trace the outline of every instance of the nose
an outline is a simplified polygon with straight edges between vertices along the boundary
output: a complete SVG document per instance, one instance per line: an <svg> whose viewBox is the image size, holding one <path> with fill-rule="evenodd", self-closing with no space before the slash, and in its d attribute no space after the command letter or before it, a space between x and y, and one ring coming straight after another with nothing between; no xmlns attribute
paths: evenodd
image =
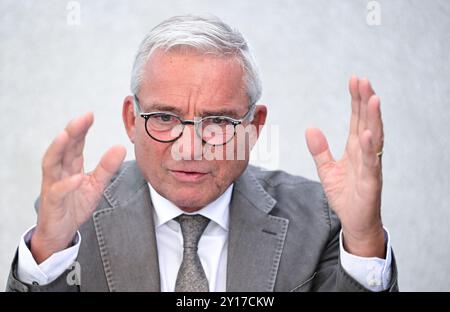
<svg viewBox="0 0 450 312"><path fill-rule="evenodd" d="M172 157L176 160L202 160L202 141L200 137L196 134L195 125L190 123L185 125L183 131L180 137L173 143L172 148Z"/></svg>

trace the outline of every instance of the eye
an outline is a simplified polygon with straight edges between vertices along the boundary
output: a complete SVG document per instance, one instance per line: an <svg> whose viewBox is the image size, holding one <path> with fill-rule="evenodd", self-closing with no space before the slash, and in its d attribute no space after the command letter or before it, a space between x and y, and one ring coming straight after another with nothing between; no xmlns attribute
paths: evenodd
<svg viewBox="0 0 450 312"><path fill-rule="evenodd" d="M162 114L157 114L152 116L155 121L162 123L171 123L177 120L176 119L174 116L173 116L169 114L165 114L161 113Z"/></svg>
<svg viewBox="0 0 450 312"><path fill-rule="evenodd" d="M225 125L229 123L227 119L220 117L213 117L215 118L211 118L210 121L212 124L219 125Z"/></svg>

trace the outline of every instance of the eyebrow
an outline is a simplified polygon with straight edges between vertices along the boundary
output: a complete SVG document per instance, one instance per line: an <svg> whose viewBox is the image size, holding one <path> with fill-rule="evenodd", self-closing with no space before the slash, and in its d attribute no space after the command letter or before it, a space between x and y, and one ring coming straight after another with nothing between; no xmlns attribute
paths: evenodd
<svg viewBox="0 0 450 312"><path fill-rule="evenodd" d="M225 109L220 109L216 111L210 111L206 110L201 113L200 115L203 116L222 116L239 117L238 112L235 111L235 110L224 108Z"/></svg>
<svg viewBox="0 0 450 312"><path fill-rule="evenodd" d="M183 112L179 109L175 107L171 106L167 104L155 102L149 105L148 106L146 110L147 111L160 111L169 112L173 113L177 115L181 115L182 113Z"/></svg>
<svg viewBox="0 0 450 312"><path fill-rule="evenodd" d="M184 115L181 109L171 106L167 104L155 102L156 103L153 103L147 107L146 111L158 111L169 112L180 116ZM201 117L214 116L222 116L239 117L239 115L237 111L232 109L226 108L222 108L224 109L212 110L205 110L199 113Z"/></svg>

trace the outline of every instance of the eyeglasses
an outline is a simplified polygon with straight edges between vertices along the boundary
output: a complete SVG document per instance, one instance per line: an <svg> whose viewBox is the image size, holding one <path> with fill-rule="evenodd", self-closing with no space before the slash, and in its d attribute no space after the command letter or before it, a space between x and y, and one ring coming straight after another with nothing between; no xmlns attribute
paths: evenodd
<svg viewBox="0 0 450 312"><path fill-rule="evenodd" d="M197 135L205 143L211 145L223 145L232 140L235 134L237 125L242 124L246 119L252 120L255 109L255 105L251 104L247 113L241 119L236 119L226 116L209 116L194 120L185 120L174 114L166 112L156 112L144 113L140 111L140 107L138 97L134 94L135 108L136 113L145 119L145 128L148 135L153 139L159 142L167 143L174 142L182 136L185 125L193 125Z"/></svg>

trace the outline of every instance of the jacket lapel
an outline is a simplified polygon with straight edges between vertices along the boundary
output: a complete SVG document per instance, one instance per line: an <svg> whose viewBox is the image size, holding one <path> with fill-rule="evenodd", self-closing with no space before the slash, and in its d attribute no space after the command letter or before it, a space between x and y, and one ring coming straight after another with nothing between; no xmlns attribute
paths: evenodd
<svg viewBox="0 0 450 312"><path fill-rule="evenodd" d="M276 204L276 200L269 195L248 168L236 182L230 207L230 222L227 270L227 291L273 291L289 221L284 218L268 215Z"/></svg>
<svg viewBox="0 0 450 312"><path fill-rule="evenodd" d="M95 229L108 286L110 291L160 291L160 281L155 232L153 217L153 208L147 183L141 174L135 162L126 164L128 165L104 192L105 197L111 207L96 211L93 216Z"/></svg>

